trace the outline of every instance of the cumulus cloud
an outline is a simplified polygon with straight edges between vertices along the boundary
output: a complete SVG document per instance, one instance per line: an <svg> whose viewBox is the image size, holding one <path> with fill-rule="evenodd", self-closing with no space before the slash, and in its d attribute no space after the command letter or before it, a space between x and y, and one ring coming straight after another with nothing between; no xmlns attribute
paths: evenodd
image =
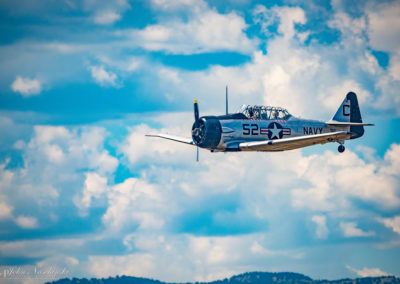
<svg viewBox="0 0 400 284"><path fill-rule="evenodd" d="M201 162L197 167L194 162L195 152L193 147L172 142L144 137L145 133L160 131L185 136L189 135L192 113L171 114L153 115L151 124L160 124L162 129L155 129L144 123L127 129L129 133L117 144L117 154L122 162L135 176L128 176L115 183L113 175L119 163L104 147L105 139L109 134L101 127L67 127L36 126L31 139L19 147L24 154L24 169L14 170L7 187L0 188L10 199L9 205L14 207L15 216L31 217L34 210L28 213L20 212L21 205L15 197L15 193L31 200L30 204L38 202L51 201L47 207L48 215L57 214L54 207L61 195L65 203L73 201L71 212L78 210L90 215L91 209L103 209L99 221L102 229L94 238L78 236L71 248L62 251L63 259L59 261L98 277L120 274L133 274L171 281L209 280L246 271L250 266L252 270L262 269L261 263L272 261L277 264L277 269L294 269L297 260L309 257L313 253L305 248L284 249L312 234L327 242L336 231L330 227L343 221L342 216L347 214L356 215L358 200L390 210L391 206L380 200L383 191L371 191L365 200L362 194L355 195L356 190L369 191L368 179L374 180L382 174L387 179L397 179L393 166L397 161L397 144L388 150L385 158L378 162L365 162L350 151L340 155L329 151L321 155L304 156L301 151L277 153L256 153L214 154L201 150ZM9 243L0 244L0 249L8 255L22 255L22 249L32 248L31 257L42 256L49 264L55 255L60 256L54 245L43 242ZM375 169L360 177L364 181L364 186L348 186L335 181L351 168L350 174L371 167L371 163L376 163ZM104 243L110 240L126 249L122 255L93 254L90 248L95 242ZM55 144L63 153L63 158L55 163L53 158L47 155L47 148ZM55 224L52 218L64 218L62 213L55 217L37 216L37 227L45 223ZM77 265L75 261L65 261L65 255L78 259L81 253L89 257ZM307 232L300 236L295 228L300 225ZM44 191L47 195L36 196L43 185L47 185ZM47 247L51 247L48 253L38 250L38 246ZM299 193L315 189L314 193L306 196ZM139 259L146 259L139 266L131 266ZM358 234L360 229L356 226L349 226ZM168 262L174 269L163 269ZM0 176L7 180L3 169ZM117 264L103 267L106 262ZM51 197L47 196L52 191L57 193ZM31 199L31 192L35 192L35 199ZM379 213L372 216L373 223ZM321 192L317 200L312 199ZM399 191L395 185L394 193ZM290 236L296 236L295 242Z"/></svg>
<svg viewBox="0 0 400 284"><path fill-rule="evenodd" d="M378 207L388 212L400 204L398 196L398 174L390 172L395 162L387 158L379 163L373 162L367 163L350 150L340 156L327 150L323 155L302 156L297 150L277 157L269 156L269 161L262 165L264 170L267 165L274 164L273 168L268 169L272 172L267 177L269 185L283 175L290 176L300 182L293 186L289 193L291 197L290 201L293 208L306 209L316 212L326 212L334 215L338 214L338 210L345 216L351 216L355 205L353 202L354 198ZM165 167L165 165L176 165L184 163L189 168L192 161L190 153L194 153L192 147L171 142L143 137L145 133L156 132L146 126L141 125L131 129L131 133L127 138L120 149L126 158L126 162L134 169L143 166L151 160L153 167ZM246 167L247 159L235 156L229 156L227 161L220 160L213 156L201 151L200 155L206 155L206 164L208 168L196 170L198 177L192 177L191 179L202 181L203 186L209 187L218 185L228 190L238 190L246 175L239 170ZM191 182L186 178L187 174L180 170L180 182L173 178L172 185L168 172L164 170L158 173L157 181L164 179L173 188L179 188L189 195L197 194L197 186L187 186ZM311 220L317 224L317 236L322 238L327 236L328 232L325 215L314 215ZM371 232L365 232L359 229L356 224L343 222L341 226L346 232L347 236L361 235L365 236L374 234ZM147 168L145 176L149 178L154 177L153 168ZM184 136L183 127L169 132ZM387 152L387 157L392 157L392 149L398 149L395 144ZM241 167L235 168L235 163L241 163ZM262 156L258 158L262 164ZM175 156L174 161L169 158ZM220 172L223 167L226 171ZM229 170L230 174L224 174ZM231 170L235 172L233 176ZM300 183L303 187L299 188Z"/></svg>
<svg viewBox="0 0 400 284"><path fill-rule="evenodd" d="M159 229L163 227L164 223L164 218L168 217L168 210L169 214L173 214L174 207L172 202L169 202L168 206L162 202L160 189L156 186L142 180L133 178L129 178L122 183L114 186L112 190L108 194L108 202L109 202L107 210L103 216L103 222L113 229L113 231L120 230L135 223L140 230Z"/></svg>
<svg viewBox="0 0 400 284"><path fill-rule="evenodd" d="M347 264L346 268L353 272L355 272L358 276L363 277L374 277L385 276L390 275L378 268L369 268L365 267L362 269L358 270L348 265Z"/></svg>
<svg viewBox="0 0 400 284"><path fill-rule="evenodd" d="M371 47L377 50L391 52L398 52L398 48L400 47L400 21L398 16L400 12L400 3L396 2L389 3L380 3L374 6L367 10L368 24L368 34L369 40Z"/></svg>
<svg viewBox="0 0 400 284"><path fill-rule="evenodd" d="M358 24L353 23L353 19L346 14L341 15L346 19L334 18L330 24L332 28L336 28L344 34L340 42L329 45L310 44L306 49L302 40L298 37L299 33L296 24L306 22L305 11L298 7L276 7L268 9L263 6L258 6L261 12L257 12L255 17L260 25L269 25L267 16L259 18L259 14L273 14L279 21L278 29L280 33L269 39L266 54L260 51L252 52L251 61L241 65L228 67L218 66L211 66L207 70L195 71L189 71L165 66L152 62L142 65L142 70L151 75L148 81L152 82L156 81L161 94L171 103L180 103L186 99L189 90L202 101L214 101L214 109L207 109L216 112L216 105L223 105L223 82L228 82L232 94L230 98L231 105L239 106L244 103L263 103L269 105L283 106L295 115L325 119L330 119L348 92L353 91L357 93L362 113L372 109L400 111L400 103L397 96L393 94L394 81L387 78L388 74L378 64L374 56L367 50L368 42L364 35L367 28L364 20ZM168 26L161 26L153 29L153 36L161 41L167 40L169 36ZM369 84L375 84L380 91L370 92ZM220 97L214 98L216 93L221 93ZM348 27L352 27L353 31L349 31ZM365 84L366 80L370 83Z"/></svg>
<svg viewBox="0 0 400 284"><path fill-rule="evenodd" d="M12 83L11 88L14 92L18 92L19 93L24 97L28 97L36 95L38 95L41 91L42 90L40 81L37 79L24 78L20 76L17 76L14 82Z"/></svg>
<svg viewBox="0 0 400 284"><path fill-rule="evenodd" d="M92 77L99 85L104 86L109 86L118 87L119 85L117 82L117 75L110 71L106 71L104 66L91 66L90 69Z"/></svg>
<svg viewBox="0 0 400 284"><path fill-rule="evenodd" d="M312 221L317 225L316 234L317 238L326 239L329 233L329 232L328 228L326 224L326 217L322 215L315 215L312 217Z"/></svg>
<svg viewBox="0 0 400 284"><path fill-rule="evenodd" d="M175 1L161 0L152 0L151 2L154 8L159 9L170 11L186 8L184 9L203 9L207 8L207 4L204 1L200 0L179 0Z"/></svg>
<svg viewBox="0 0 400 284"><path fill-rule="evenodd" d="M306 23L306 19L304 10L299 7L284 7L282 8L274 8L274 9L279 16L281 22L279 26L278 31L283 34L284 38L288 39L293 38L296 33L294 26L296 24L304 24Z"/></svg>
<svg viewBox="0 0 400 284"><path fill-rule="evenodd" d="M370 231L366 232L357 227L357 224L354 222L340 222L340 227L345 237L365 237L374 236L375 234L375 232L374 231Z"/></svg>
<svg viewBox="0 0 400 284"><path fill-rule="evenodd" d="M363 148L373 156L365 160L349 150L342 155L329 151L316 155L306 155L299 150L281 153L249 153L221 154L200 150L201 163L195 166L195 148L187 145L143 137L148 132L162 132L189 137L193 116L192 112L153 115L147 124L134 121L123 138L113 138L112 144L117 153L110 152L107 137L115 135L100 127L85 126L73 127L35 126L31 138L14 144L23 159L23 166L11 169L0 167L0 218L18 220L28 228L36 228L45 224L53 228L69 216L100 223L96 236L78 236L73 240L37 240L0 243L1 253L9 257L40 257L45 259L43 263L65 263L89 272L94 276L107 276L119 274L134 274L172 281L210 280L249 270L265 270L265 263L272 263L275 270L298 270L298 259L311 260L326 256L326 249L313 245L312 249L301 244L317 241L308 237L314 235L328 244L332 239L347 253L348 247L338 235L366 237L378 232L380 223L398 233L398 216L388 216L400 206L399 191L400 145L392 144L383 159L375 157L371 149ZM246 36L247 24L242 15L234 11L222 14L201 1L172 1L153 0L152 7L165 14L152 24L142 29L119 31L119 35L130 37L128 47L137 46L166 53L185 54L231 50L251 55L250 61L239 66L226 67L215 65L201 71L191 71L165 66L147 59L137 63L135 59L113 65L114 57L110 56L99 65L89 67L93 79L100 85L117 87L121 72L139 70L149 85L172 104L186 102L189 93L200 98L201 114L223 112L224 82L228 82L232 91L231 106L246 103L286 106L294 115L329 119L350 89L357 92L362 109L387 110L399 109L394 65L391 56L389 73L380 67L367 46L374 36L365 37L370 25L365 17L354 18L345 13L336 13L329 25L342 33L342 38L332 45L304 44L308 35L299 33L299 25L307 24L306 11L298 7L258 7L257 22L266 30L276 22L278 33L267 40L265 50L256 50L257 41ZM93 11L92 20L103 11L114 11L100 20L99 24L113 24L123 13L119 10L104 6ZM186 21L166 14L189 8L191 16ZM383 241L392 241L394 233L384 230L378 233ZM385 273L378 269L365 268L358 271L365 275ZM339 263L348 256L339 252L332 261ZM92 247L106 247L107 251L93 252ZM273 15L274 23L268 22L268 15ZM292 251L282 247L300 247ZM369 224L368 231L364 231L363 224ZM368 246L371 238L364 238ZM116 171L120 165L124 171Z"/></svg>
<svg viewBox="0 0 400 284"><path fill-rule="evenodd" d="M18 216L16 219L16 224L22 228L27 229L33 229L37 227L38 227L38 222L36 218L35 217L25 216Z"/></svg>
<svg viewBox="0 0 400 284"><path fill-rule="evenodd" d="M121 15L118 13L114 11L99 11L94 17L93 21L97 24L104 25L108 25L112 24L121 19Z"/></svg>
<svg viewBox="0 0 400 284"><path fill-rule="evenodd" d="M4 219L8 218L12 216L12 213L13 207L9 205L3 201L0 201L0 219Z"/></svg>
<svg viewBox="0 0 400 284"><path fill-rule="evenodd" d="M86 178L84 184L84 188L82 191L82 196L80 200L78 196L75 197L75 202L78 207L83 211L82 214L85 215L87 214L86 209L90 207L94 199L99 198L107 189L107 178L101 176L97 173L89 172L85 174Z"/></svg>
<svg viewBox="0 0 400 284"><path fill-rule="evenodd" d="M400 216L395 216L392 218L378 218L378 221L382 223L388 228L392 229L395 232L400 235Z"/></svg>
<svg viewBox="0 0 400 284"><path fill-rule="evenodd" d="M383 163L378 169L375 163L366 163L360 158L353 153L347 152L343 155L339 157L328 151L320 156L313 156L309 158L307 170L304 173L304 177L308 179L312 186L305 190L301 189L296 189L292 191L293 202L294 206L302 207L306 207L313 210L332 211L340 207L343 209L348 208L349 197L355 197L361 200L375 204L379 206L383 209L389 210L400 205L400 199L398 196L398 176L385 174L386 169L392 167L391 163ZM392 151L388 149L388 154Z"/></svg>
<svg viewBox="0 0 400 284"><path fill-rule="evenodd" d="M294 250L281 251L264 248L260 243L264 243L264 238L256 234L241 236L225 236L221 237L178 235L162 235L150 234L146 235L134 234L130 240L140 252L117 256L90 256L88 268L92 274L101 277L120 274L141 275L148 277L160 277L166 281L176 281L180 279L184 281L211 281L243 272L248 263L256 259L273 260L292 258L297 260L302 257ZM163 268L168 262L168 270ZM190 271L186 268L190 262ZM107 267L102 269L103 265Z"/></svg>
<svg viewBox="0 0 400 284"><path fill-rule="evenodd" d="M235 12L227 14L221 14L210 8L202 1L198 1L200 2L191 8L192 10L188 21L184 21L176 19L164 21L154 25L150 25L140 30L129 30L121 31L119 34L127 36L136 44L146 49L154 51L164 51L175 54L192 54L216 51L236 51L247 54L252 52L255 48L256 42L248 38L245 32L247 25L244 19ZM161 1L153 1L153 4L164 9L173 9L181 6L183 1L172 4Z"/></svg>
<svg viewBox="0 0 400 284"><path fill-rule="evenodd" d="M108 151L104 149L104 140L107 134L103 128L81 128L69 129L59 126L36 126L33 130L33 135L29 141L20 145L18 150L23 153L24 165L11 170L5 169L5 165L0 166L0 196L8 196L1 204L1 211L4 218L12 219L20 227L24 229L31 229L36 228L44 224L48 225L55 224L59 218L61 202L75 206L72 202L74 196L79 196L83 199L82 208L90 207L99 194L98 190L103 181L100 176L111 177L118 165L118 160L110 155ZM85 172L95 171L96 175L87 174L88 179L85 184ZM46 215L41 210L44 206L47 210ZM83 192L77 192L83 189Z"/></svg>
<svg viewBox="0 0 400 284"><path fill-rule="evenodd" d="M83 10L89 13L93 22L94 23L100 25L111 25L118 21L122 18L123 13L131 8L130 4L127 0L109 1L105 1L99 0L101 1L86 1L74 3Z"/></svg>

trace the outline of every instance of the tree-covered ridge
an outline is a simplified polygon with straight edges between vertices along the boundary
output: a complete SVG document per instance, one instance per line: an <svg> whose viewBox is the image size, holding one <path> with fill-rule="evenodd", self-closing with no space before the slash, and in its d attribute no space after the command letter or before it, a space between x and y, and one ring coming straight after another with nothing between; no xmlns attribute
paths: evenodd
<svg viewBox="0 0 400 284"><path fill-rule="evenodd" d="M252 284L329 284L400 284L400 278L392 276L368 277L353 279L327 280L314 280L307 276L301 274L288 272L273 273L265 272L250 272L223 279L210 282L195 282L195 284L241 284L245 283ZM93 278L89 279L83 278L82 279L74 278L70 279L66 278L52 282L48 282L45 284L129 284L176 284L174 283L168 283L156 280L145 278L129 276L118 276L114 277L104 278L99 279Z"/></svg>

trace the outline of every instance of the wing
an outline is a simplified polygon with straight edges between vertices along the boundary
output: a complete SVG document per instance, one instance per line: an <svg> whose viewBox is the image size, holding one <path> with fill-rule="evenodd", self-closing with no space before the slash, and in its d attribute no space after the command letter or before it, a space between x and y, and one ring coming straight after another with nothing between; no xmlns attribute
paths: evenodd
<svg viewBox="0 0 400 284"><path fill-rule="evenodd" d="M313 145L318 144L323 144L329 142L335 142L341 140L349 139L352 135L352 133L344 131L339 131L337 132L326 133L320 134L312 135L271 140L264 141L250 142L244 142L239 144L239 148L243 151L279 151L295 149Z"/></svg>
<svg viewBox="0 0 400 284"><path fill-rule="evenodd" d="M192 145L196 145L193 141L192 139L175 136L166 134L148 134L144 136L151 137L155 137L162 138L170 140L187 144Z"/></svg>

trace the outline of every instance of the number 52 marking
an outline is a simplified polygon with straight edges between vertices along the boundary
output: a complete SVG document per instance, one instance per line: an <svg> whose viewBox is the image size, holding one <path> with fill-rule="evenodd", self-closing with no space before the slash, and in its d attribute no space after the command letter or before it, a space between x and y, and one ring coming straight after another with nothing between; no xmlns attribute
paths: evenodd
<svg viewBox="0 0 400 284"><path fill-rule="evenodd" d="M257 124L244 124L242 125L243 129L243 135L258 135L259 127Z"/></svg>

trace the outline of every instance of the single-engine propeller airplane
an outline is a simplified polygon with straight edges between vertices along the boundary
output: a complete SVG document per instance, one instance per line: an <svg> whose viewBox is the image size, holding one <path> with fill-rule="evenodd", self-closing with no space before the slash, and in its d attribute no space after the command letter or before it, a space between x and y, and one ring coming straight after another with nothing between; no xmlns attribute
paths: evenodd
<svg viewBox="0 0 400 284"><path fill-rule="evenodd" d="M360 138L364 133L364 126L370 126L374 124L363 123L356 94L352 92L348 93L332 119L327 122L300 118L291 115L286 109L278 107L255 105L243 105L238 113L228 113L228 91L226 87L226 114L217 116L205 116L199 117L199 110L197 100L194 100L194 116L195 120L191 131L192 139L179 137L167 134L149 134L145 136L162 138L191 145L197 146L197 161L198 159L198 147L208 149L212 152L262 151L283 151L332 142L340 143L337 150L341 153L345 151L344 140Z"/></svg>

